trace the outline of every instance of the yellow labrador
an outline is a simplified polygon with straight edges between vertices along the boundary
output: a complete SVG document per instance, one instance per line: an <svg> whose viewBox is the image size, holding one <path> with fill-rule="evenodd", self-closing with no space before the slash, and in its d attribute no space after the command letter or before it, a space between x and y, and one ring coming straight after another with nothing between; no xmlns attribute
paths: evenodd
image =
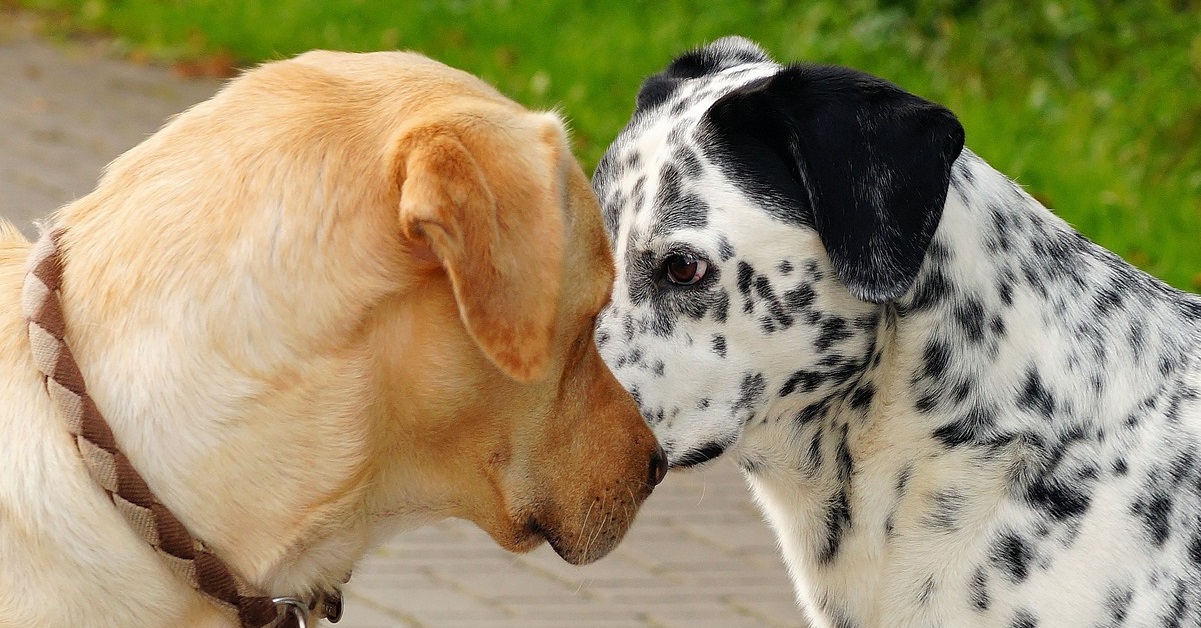
<svg viewBox="0 0 1201 628"><path fill-rule="evenodd" d="M529 112L471 76L415 54L314 52L251 70L112 163L93 193L61 209L65 334L92 395L127 456L169 510L245 578L271 595L301 595L335 586L369 547L397 530L450 516L472 520L511 551L527 551L546 539L571 564L596 560L615 546L665 469L661 451L630 398L604 366L593 344L594 319L607 300L614 272L596 203L554 114ZM229 622L171 571L136 534L91 478L32 364L19 298L30 245L11 226L0 227L0 528L0 626L225 626Z"/></svg>

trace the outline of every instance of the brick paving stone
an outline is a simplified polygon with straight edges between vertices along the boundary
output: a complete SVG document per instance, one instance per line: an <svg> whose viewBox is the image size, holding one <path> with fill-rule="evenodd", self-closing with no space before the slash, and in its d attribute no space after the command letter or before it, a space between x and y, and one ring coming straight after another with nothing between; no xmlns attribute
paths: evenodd
<svg viewBox="0 0 1201 628"><path fill-rule="evenodd" d="M572 628L612 628L616 626L652 626L645 619L630 620L630 624L623 620L601 619L590 618L586 619L573 618L569 620L564 618L538 619L523 617L511 619L492 618L483 620L451 620L439 625L438 628L563 628L568 625Z"/></svg>
<svg viewBox="0 0 1201 628"><path fill-rule="evenodd" d="M416 618L403 616L379 609L373 604L373 600L352 594L346 597L346 604L344 616L337 626L351 626L355 628L394 628L398 627L411 628L418 628L422 625Z"/></svg>
<svg viewBox="0 0 1201 628"><path fill-rule="evenodd" d="M798 611L790 584L785 583L784 586L767 586L755 589L728 593L723 597L727 602L751 616L759 618L770 625L785 626L794 626L802 622L803 615Z"/></svg>
<svg viewBox="0 0 1201 628"><path fill-rule="evenodd" d="M691 628L699 623L714 626L761 626L765 625L760 619L750 616L720 599L700 600L688 600L678 601L668 597L657 602L647 610L650 622L672 627Z"/></svg>
<svg viewBox="0 0 1201 628"><path fill-rule="evenodd" d="M773 538L751 502L738 472L726 461L704 471L672 474L647 502L625 541L608 558L584 567L569 566L546 547L519 557L503 552L479 529L463 521L446 521L400 535L365 558L347 589L347 611L340 628L549 628L553 627L754 628L803 625ZM106 163L157 129L166 118L211 95L221 85L216 81L181 80L162 68L136 65L105 57L103 41L51 45L36 37L31 16L0 10L0 139L0 214L32 236L34 221L91 189Z"/></svg>

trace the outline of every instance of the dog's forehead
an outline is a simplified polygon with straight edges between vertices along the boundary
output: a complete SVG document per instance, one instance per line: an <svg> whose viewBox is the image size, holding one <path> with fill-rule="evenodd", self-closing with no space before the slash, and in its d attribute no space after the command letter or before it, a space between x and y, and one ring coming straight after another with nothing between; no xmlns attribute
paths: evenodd
<svg viewBox="0 0 1201 628"><path fill-rule="evenodd" d="M719 179L720 175L705 155L703 121L708 111L721 97L746 84L773 74L782 66L769 62L754 62L727 68L719 72L681 81L667 98L655 106L636 111L630 122L609 148L598 165L593 183L601 202L607 230L614 242L624 241L632 232L646 238L661 231L662 222L681 219L679 213L663 205L681 201L679 188L685 183L692 184L704 176ZM619 252L626 247L617 246Z"/></svg>
<svg viewBox="0 0 1201 628"><path fill-rule="evenodd" d="M741 86L776 73L782 66L769 62L757 62L734 66L715 73L679 81L670 95L659 104L635 111L630 122L615 141L612 148L624 151L627 155L632 151L645 157L658 155L661 160L668 159L673 149L689 139L692 131L698 127L708 111L717 100Z"/></svg>

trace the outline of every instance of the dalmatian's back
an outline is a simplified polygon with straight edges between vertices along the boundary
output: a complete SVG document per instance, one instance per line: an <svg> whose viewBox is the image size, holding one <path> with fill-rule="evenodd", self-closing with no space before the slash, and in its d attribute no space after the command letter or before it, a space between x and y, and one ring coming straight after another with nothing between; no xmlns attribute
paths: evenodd
<svg viewBox="0 0 1201 628"><path fill-rule="evenodd" d="M869 75L833 66L778 65L747 39L727 38L681 57L642 86L633 120L608 150L594 177L619 269L612 304L598 325L597 341L618 378L631 390L675 466L688 468L722 455L734 456L780 541L800 602L816 626L1201 626L1201 299L1169 288L1082 237L963 146L963 129L949 111Z"/></svg>

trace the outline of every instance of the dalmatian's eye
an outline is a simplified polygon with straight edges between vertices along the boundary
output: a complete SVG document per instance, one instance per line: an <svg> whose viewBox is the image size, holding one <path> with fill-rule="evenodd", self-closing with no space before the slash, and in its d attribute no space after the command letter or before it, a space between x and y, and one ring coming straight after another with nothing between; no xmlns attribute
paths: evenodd
<svg viewBox="0 0 1201 628"><path fill-rule="evenodd" d="M708 262L688 255L674 254L668 256L664 261L665 274L669 282L676 285L691 285L701 281L708 269Z"/></svg>

